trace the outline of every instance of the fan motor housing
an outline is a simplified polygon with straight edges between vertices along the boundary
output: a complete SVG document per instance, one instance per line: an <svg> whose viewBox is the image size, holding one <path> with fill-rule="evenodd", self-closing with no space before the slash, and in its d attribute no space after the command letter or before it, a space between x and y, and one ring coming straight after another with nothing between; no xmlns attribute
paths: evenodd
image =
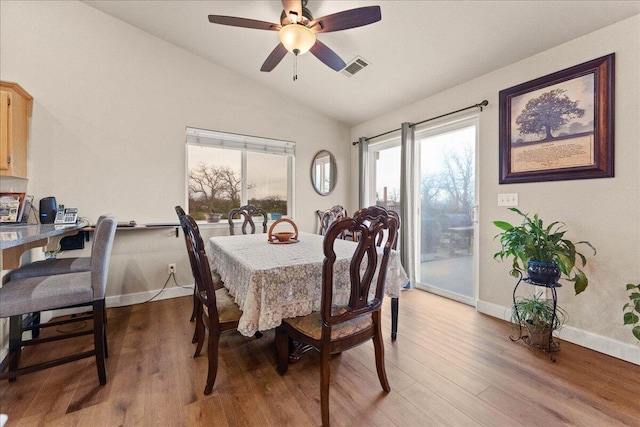
<svg viewBox="0 0 640 427"><path fill-rule="evenodd" d="M311 11L303 5L302 10L302 17L298 19L298 23L307 26L309 22L313 21L313 17ZM284 9L281 14L281 25L287 25L292 23Z"/></svg>

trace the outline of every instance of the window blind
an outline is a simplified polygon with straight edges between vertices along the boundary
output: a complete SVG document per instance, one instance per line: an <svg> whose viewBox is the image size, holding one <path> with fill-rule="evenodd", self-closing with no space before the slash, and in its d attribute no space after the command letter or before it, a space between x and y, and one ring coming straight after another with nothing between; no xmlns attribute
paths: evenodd
<svg viewBox="0 0 640 427"><path fill-rule="evenodd" d="M281 155L293 155L295 150L295 143L293 142L264 138L237 134L227 133L209 130L187 127L186 130L186 140L187 144L200 145L230 149Z"/></svg>

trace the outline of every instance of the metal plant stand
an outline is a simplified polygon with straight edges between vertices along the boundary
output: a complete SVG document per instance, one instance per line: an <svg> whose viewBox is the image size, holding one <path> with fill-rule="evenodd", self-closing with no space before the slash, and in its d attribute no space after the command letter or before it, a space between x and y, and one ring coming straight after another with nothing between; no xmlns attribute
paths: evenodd
<svg viewBox="0 0 640 427"><path fill-rule="evenodd" d="M547 352L551 361L555 363L555 358L552 353L560 350L560 343L553 340L553 326L556 320L557 300L557 293L556 288L563 286L560 283L556 282L549 284L536 282L527 277L523 277L522 273L518 271L519 279L512 293L514 308L516 303L516 292L521 282L524 282L528 284L547 288L551 290L553 306L553 312L550 324L551 325L548 337L547 346L545 347L533 345L530 338L526 333L528 331L523 331L522 319L520 319L518 312L515 313L518 324L517 336L511 335L509 338L513 341L521 340L527 344Z"/></svg>

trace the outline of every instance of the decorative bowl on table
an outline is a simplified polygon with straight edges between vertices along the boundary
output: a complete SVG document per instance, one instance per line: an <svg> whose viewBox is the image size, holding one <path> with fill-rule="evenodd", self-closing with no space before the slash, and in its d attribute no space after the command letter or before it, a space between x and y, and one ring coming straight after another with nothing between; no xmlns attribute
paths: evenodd
<svg viewBox="0 0 640 427"><path fill-rule="evenodd" d="M268 242L275 244L281 244L294 243L298 242L298 230L296 224L291 220L287 218L283 218L276 221L272 224L269 230L268 237ZM291 225L294 231L278 231L274 232L274 230L278 225L283 223Z"/></svg>
<svg viewBox="0 0 640 427"><path fill-rule="evenodd" d="M275 232L277 233L273 233L273 235L278 241L283 242L289 241L295 234L294 232Z"/></svg>

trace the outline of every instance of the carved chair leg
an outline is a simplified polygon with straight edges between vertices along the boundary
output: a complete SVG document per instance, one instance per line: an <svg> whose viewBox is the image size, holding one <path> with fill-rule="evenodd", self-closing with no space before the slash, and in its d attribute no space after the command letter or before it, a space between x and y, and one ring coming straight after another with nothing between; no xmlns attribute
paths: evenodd
<svg viewBox="0 0 640 427"><path fill-rule="evenodd" d="M284 375L287 371L289 362L289 340L288 335L286 331L282 326L276 327L276 343L277 357L278 361L277 370L280 375Z"/></svg>
<svg viewBox="0 0 640 427"><path fill-rule="evenodd" d="M211 394L216 379L218 367L218 355L220 336L220 330L213 330L209 329L208 352L208 371L206 385L204 392L205 396Z"/></svg>
<svg viewBox="0 0 640 427"><path fill-rule="evenodd" d="M320 369L321 373L321 388L320 392L321 396L321 409L322 423L323 427L327 427L330 425L329 408L329 397L330 375L330 363L331 355L329 349L321 349L321 365Z"/></svg>
<svg viewBox="0 0 640 427"><path fill-rule="evenodd" d="M375 336L374 334L373 340L375 355L376 367L379 379L382 387L385 392L390 392L390 386L387 378L385 366L384 355L384 347L381 328L380 321L380 311L373 314L378 320L374 319L375 326L377 330Z"/></svg>
<svg viewBox="0 0 640 427"><path fill-rule="evenodd" d="M391 298L391 315L392 319L391 336L392 341L395 341L397 337L398 321L399 302L399 298Z"/></svg>
<svg viewBox="0 0 640 427"><path fill-rule="evenodd" d="M197 343L198 341L198 333L197 328L198 327L194 328L194 333L192 339L192 343Z"/></svg>

